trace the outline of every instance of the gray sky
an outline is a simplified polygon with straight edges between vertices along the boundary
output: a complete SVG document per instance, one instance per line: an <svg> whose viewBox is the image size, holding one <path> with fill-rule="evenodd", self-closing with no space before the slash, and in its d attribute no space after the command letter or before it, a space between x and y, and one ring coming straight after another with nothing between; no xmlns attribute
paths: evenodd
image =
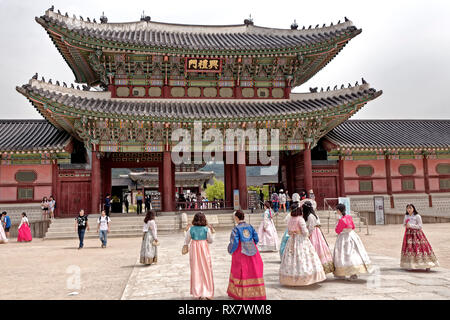
<svg viewBox="0 0 450 320"><path fill-rule="evenodd" d="M190 0L141 1L59 0L42 1L38 0L0 0L0 36L2 47L0 51L0 91L2 98L0 107L1 119L37 119L41 117L26 99L15 91L15 86L25 84L36 71L47 79L63 81L70 83L75 82L73 74L42 27L35 22L35 16L41 16L52 4L63 13L98 19L103 10L110 22L126 22L139 20L143 10L154 21L193 24L239 24L251 14L255 25L280 28L288 28L295 18L300 27L342 21L346 15L357 27L363 29L362 33L352 40L327 66L301 87L296 88L294 92L309 92L309 87L324 87L359 82L363 76L374 88L383 90L383 95L374 101L369 102L353 119L450 119L450 1L443 0L423 1L412 0L404 1L320 0L300 1L266 0L254 1L234 0L218 1L204 0L200 1Z"/></svg>

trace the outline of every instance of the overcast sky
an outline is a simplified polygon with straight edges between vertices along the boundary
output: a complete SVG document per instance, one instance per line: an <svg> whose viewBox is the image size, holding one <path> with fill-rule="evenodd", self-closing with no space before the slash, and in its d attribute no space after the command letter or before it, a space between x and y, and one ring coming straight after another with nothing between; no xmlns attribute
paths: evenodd
<svg viewBox="0 0 450 320"><path fill-rule="evenodd" d="M1 119L37 119L41 118L29 102L15 90L15 86L25 84L36 71L47 79L74 83L74 75L44 30L35 20L35 16L41 16L52 4L63 13L98 19L103 10L110 22L127 22L139 20L143 10L154 21L191 24L239 24L251 14L255 25L280 28L288 28L295 18L299 27L341 21L347 16L356 26L363 29L362 33L355 38L323 69L306 83L295 89L295 92L309 92L309 87L324 87L359 82L362 76L374 88L383 90L383 95L374 101L368 103L353 119L450 119L450 1L445 0L423 1L409 1L315 0L303 1L263 0L255 1L233 0L220 1L208 0L199 1L189 0L140 1L136 0L119 1L81 0L24 0L18 1L0 0L0 36L2 49L0 53L0 67Z"/></svg>

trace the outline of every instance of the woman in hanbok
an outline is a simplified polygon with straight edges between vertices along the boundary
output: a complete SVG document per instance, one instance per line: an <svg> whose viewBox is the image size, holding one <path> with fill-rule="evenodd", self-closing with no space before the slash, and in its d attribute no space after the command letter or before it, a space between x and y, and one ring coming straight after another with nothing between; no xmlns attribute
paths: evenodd
<svg viewBox="0 0 450 320"><path fill-rule="evenodd" d="M232 261L227 294L234 299L239 300L266 300L266 295L263 273L263 262L256 245L258 242L258 234L252 226L244 221L244 214L241 210L237 210L234 215L236 225L231 233L230 240L228 247L228 251L232 256Z"/></svg>
<svg viewBox="0 0 450 320"><path fill-rule="evenodd" d="M280 244L280 252L279 250L280 255L280 259L282 258L287 242L289 238L289 232L287 226L286 229L282 237ZM290 209L291 212L297 209L299 204L297 203L299 202L293 202ZM289 215L288 213L285 218L285 223L288 224L291 217L290 213Z"/></svg>
<svg viewBox="0 0 450 320"><path fill-rule="evenodd" d="M278 236L273 220L274 213L273 212L269 201L265 201L265 206L266 210L263 214L263 220L260 225L258 230L258 234L259 240L258 247L260 252L269 251L278 251L279 249Z"/></svg>
<svg viewBox="0 0 450 320"><path fill-rule="evenodd" d="M406 206L406 212L403 225L406 226L401 253L401 260L400 264L401 268L410 269L426 269L428 272L430 268L439 266L439 263L435 255L431 246L422 230L422 220L415 207L412 203Z"/></svg>
<svg viewBox="0 0 450 320"><path fill-rule="evenodd" d="M319 217L315 214L312 203L306 200L302 207L303 216L306 222L309 234L310 240L314 247L321 261L325 274L331 273L334 271L334 267L332 254L330 249L321 229Z"/></svg>
<svg viewBox="0 0 450 320"><path fill-rule="evenodd" d="M29 224L29 222L27 216L25 212L23 212L21 222L18 228L18 233L17 242L25 242L32 241L32 237L31 230Z"/></svg>
<svg viewBox="0 0 450 320"><path fill-rule="evenodd" d="M326 276L319 257L316 252L309 238L309 233L304 219L302 216L301 208L297 208L291 212L291 218L288 223L288 231L290 236L288 240L281 260L281 264L279 273L280 283L286 286L305 286L326 280Z"/></svg>
<svg viewBox="0 0 450 320"><path fill-rule="evenodd" d="M148 210L146 216L144 220L143 233L143 237L140 254L140 264L150 265L157 262L157 258L158 254L157 246L159 245L157 238L157 226L155 220L156 212L152 210Z"/></svg>
<svg viewBox="0 0 450 320"><path fill-rule="evenodd" d="M215 233L214 229L207 224L206 216L201 212L199 212L194 215L192 225L186 233L183 251L185 253L189 252L190 268L191 272L190 281L190 294L196 298L209 300L213 298L214 294L214 286L212 265L212 261L208 243L213 243L213 233Z"/></svg>
<svg viewBox="0 0 450 320"><path fill-rule="evenodd" d="M3 244L8 242L8 240L5 233L1 222L0 224L0 244Z"/></svg>
<svg viewBox="0 0 450 320"><path fill-rule="evenodd" d="M356 280L358 274L368 273L372 272L371 262L369 257L360 238L354 230L355 228L352 217L346 214L346 208L344 204L337 204L336 209L337 213L341 215L341 217L337 224L335 231L338 234L334 249L333 260L335 268L334 274L337 279L345 279L346 276L350 276L349 280Z"/></svg>

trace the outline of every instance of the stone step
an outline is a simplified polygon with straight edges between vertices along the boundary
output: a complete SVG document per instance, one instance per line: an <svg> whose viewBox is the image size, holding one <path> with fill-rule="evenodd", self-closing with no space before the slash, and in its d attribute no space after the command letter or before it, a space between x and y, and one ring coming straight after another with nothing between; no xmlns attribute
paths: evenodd
<svg viewBox="0 0 450 320"><path fill-rule="evenodd" d="M109 233L108 235L108 239L113 238L141 238L142 236L142 232L138 233L134 233L130 232L132 233ZM45 236L44 240L69 240L71 239L78 240L78 234L73 233L75 234L69 235L71 234L61 235L53 235L49 237ZM84 239L97 239L99 238L99 234L95 233L97 234L86 233ZM162 232L158 232L158 234L172 234L177 232L171 231L160 231Z"/></svg>

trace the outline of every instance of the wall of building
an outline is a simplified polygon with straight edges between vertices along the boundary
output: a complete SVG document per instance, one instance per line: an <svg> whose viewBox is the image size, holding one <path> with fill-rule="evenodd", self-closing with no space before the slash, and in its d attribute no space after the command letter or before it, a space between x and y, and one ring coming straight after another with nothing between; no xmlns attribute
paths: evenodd
<svg viewBox="0 0 450 320"><path fill-rule="evenodd" d="M52 177L53 173L51 164L36 164L34 165L0 165L0 202L4 203L7 202L26 202L41 201L44 196L50 197L54 189L52 183ZM36 175L36 179L31 182L21 182L16 180L16 174L21 171L33 171ZM18 188L29 188L33 190L33 199L18 199Z"/></svg>

